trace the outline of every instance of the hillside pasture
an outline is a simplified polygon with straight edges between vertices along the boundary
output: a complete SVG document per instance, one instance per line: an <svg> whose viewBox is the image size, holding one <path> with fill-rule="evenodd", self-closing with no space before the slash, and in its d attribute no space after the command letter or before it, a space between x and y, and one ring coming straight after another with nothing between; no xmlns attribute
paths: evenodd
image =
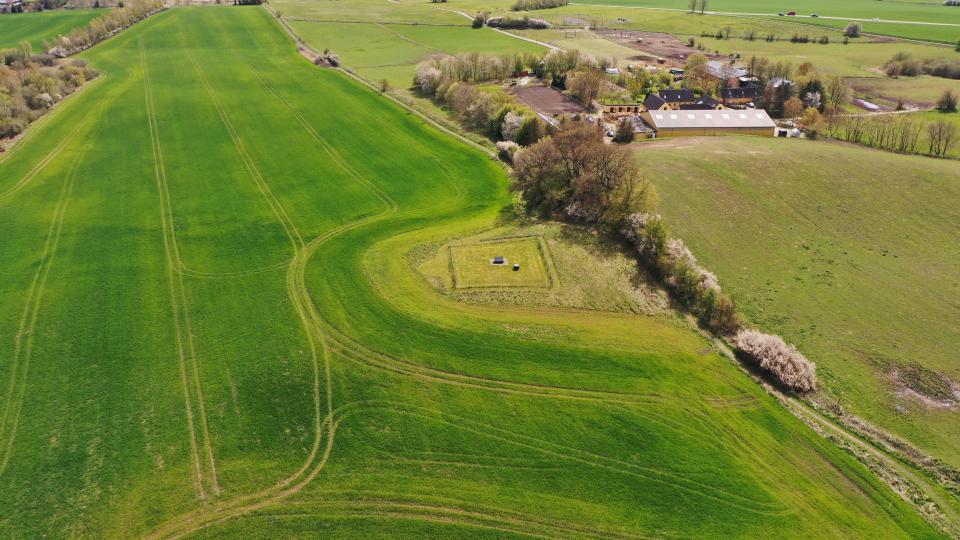
<svg viewBox="0 0 960 540"><path fill-rule="evenodd" d="M39 12L12 14L0 14L0 49L15 47L25 41L31 44L33 48L39 52L44 42L69 33L72 29L84 26L94 19L107 13L107 9L75 9L70 10L51 10Z"/></svg>
<svg viewBox="0 0 960 540"><path fill-rule="evenodd" d="M7 348L0 361L0 474L3 532L11 537L283 537L328 534L362 537L480 535L507 537L765 536L781 530L795 536L936 537L936 532L864 467L800 422L688 326L672 316L466 304L438 293L412 266L409 254L491 230L511 204L505 171L489 156L431 126L341 72L311 66L267 11L259 7L171 8L81 55L103 73L102 81L70 101L30 139L0 159L0 340Z"/></svg>
<svg viewBox="0 0 960 540"><path fill-rule="evenodd" d="M825 395L850 411L906 439L955 466L960 465L960 424L956 408L932 407L910 395L895 374L914 365L957 382L960 378L955 352L960 345L957 297L960 285L960 213L955 202L960 199L960 162L898 155L836 143L732 138L678 140L639 146L638 158L656 179L663 215L707 268L715 272L751 323L785 337L818 365L818 373Z"/></svg>

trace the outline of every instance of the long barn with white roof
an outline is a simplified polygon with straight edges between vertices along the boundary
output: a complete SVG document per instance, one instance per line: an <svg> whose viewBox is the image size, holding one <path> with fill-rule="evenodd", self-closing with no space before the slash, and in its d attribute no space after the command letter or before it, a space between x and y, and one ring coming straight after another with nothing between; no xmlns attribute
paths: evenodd
<svg viewBox="0 0 960 540"><path fill-rule="evenodd" d="M639 115L649 126L655 130L658 137L698 136L724 134L746 134L771 137L775 136L775 123L763 109L748 109L746 110L656 110L643 112Z"/></svg>

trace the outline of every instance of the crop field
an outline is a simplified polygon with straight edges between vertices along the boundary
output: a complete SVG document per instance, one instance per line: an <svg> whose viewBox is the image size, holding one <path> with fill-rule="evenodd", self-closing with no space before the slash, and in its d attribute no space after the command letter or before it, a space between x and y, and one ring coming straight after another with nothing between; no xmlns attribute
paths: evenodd
<svg viewBox="0 0 960 540"><path fill-rule="evenodd" d="M45 40L51 40L62 34L66 34L75 28L84 26L93 19L106 14L109 10L103 9L85 9L81 10L60 10L15 14L0 14L0 49L14 47L25 41L29 43L36 49L40 49Z"/></svg>
<svg viewBox="0 0 960 540"><path fill-rule="evenodd" d="M960 429L955 410L923 402L907 391L919 391L897 374L913 368L955 380L960 379L955 352L960 345L958 298L960 282L960 213L955 202L960 199L960 165L955 161L897 155L838 144L787 140L719 138L705 142L682 160L676 158L685 145L698 144L693 140L643 146L639 154L643 164L656 174L662 210L668 221L708 268L712 269L752 322L789 340L818 364L818 376L828 396L839 400L846 409L906 438L954 466L960 465Z"/></svg>
<svg viewBox="0 0 960 540"><path fill-rule="evenodd" d="M671 316L465 304L438 294L411 265L410 253L490 230L511 201L504 171L488 156L429 125L343 73L310 66L269 13L259 7L174 8L144 21L82 55L104 75L0 159L0 344L0 456L0 529L10 537L465 537L764 537L937 537L936 532L863 466L808 428L681 321Z"/></svg>

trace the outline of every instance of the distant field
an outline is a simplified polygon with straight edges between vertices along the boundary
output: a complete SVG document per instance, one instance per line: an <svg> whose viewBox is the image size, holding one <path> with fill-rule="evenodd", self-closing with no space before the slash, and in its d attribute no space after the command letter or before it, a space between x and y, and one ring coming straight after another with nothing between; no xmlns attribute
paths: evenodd
<svg viewBox="0 0 960 540"><path fill-rule="evenodd" d="M29 42L35 49L39 49L45 40L51 40L78 27L84 26L93 19L106 14L108 9L65 10L61 9L30 13L14 14L0 14L0 49L13 47L24 41Z"/></svg>
<svg viewBox="0 0 960 540"><path fill-rule="evenodd" d="M543 47L513 38L486 28L471 29L467 20L460 19L457 26L437 26L406 24L381 24L365 23L357 24L308 22L293 20L289 23L303 39L319 50L329 48L339 54L346 66L356 70L367 79L375 81L386 78L394 88L406 88L411 86L416 64L434 54L453 54L473 52L490 53L528 52L543 51Z"/></svg>
<svg viewBox="0 0 960 540"><path fill-rule="evenodd" d="M947 7L939 0L920 0L912 2L879 2L875 0L850 0L839 2L828 0L797 0L779 3L762 0L714 0L709 2L708 11L725 12L756 16L775 15L795 10L800 15L818 14L822 18L796 17L797 22L841 28L847 24L847 19L867 19L864 23L865 31L910 38L954 42L960 37L960 7ZM684 0L581 0L575 4L659 8L687 10L689 3ZM889 21L903 21L938 24L925 25L915 24L898 24ZM830 20L822 17L835 17L845 20ZM874 18L882 19L882 23L872 22ZM775 19L790 19L789 17Z"/></svg>
<svg viewBox="0 0 960 540"><path fill-rule="evenodd" d="M809 429L675 316L466 304L437 292L412 265L414 254L493 229L511 204L505 171L488 156L429 125L341 72L311 67L267 11L256 7L171 8L82 54L104 74L96 84L68 102L20 147L0 158L0 374L0 528L8 537L409 537L679 537L848 536L910 538L937 536L912 509L857 461Z"/></svg>
<svg viewBox="0 0 960 540"><path fill-rule="evenodd" d="M956 352L960 347L960 233L960 166L958 162L897 155L825 142L731 138L682 139L639 147L638 156L656 181L666 219L708 268L714 271L750 320L765 329L782 334L818 364L818 375L827 393L851 411L902 436L953 465L960 466L960 424L955 410L930 408L902 394L903 389L892 373L915 364L960 381Z"/></svg>

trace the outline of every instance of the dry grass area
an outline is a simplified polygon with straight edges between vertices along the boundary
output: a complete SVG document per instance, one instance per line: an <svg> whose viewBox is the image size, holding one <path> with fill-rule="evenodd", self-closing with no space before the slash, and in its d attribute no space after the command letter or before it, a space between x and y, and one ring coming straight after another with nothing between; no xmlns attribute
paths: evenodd
<svg viewBox="0 0 960 540"><path fill-rule="evenodd" d="M482 304L564 308L647 314L661 313L668 307L664 293L649 284L633 260L616 249L604 245L604 241L588 231L574 226L551 224L537 224L529 226L512 225L488 231L476 237L458 240L446 245L427 247L412 254L413 262L419 271L436 289L461 301ZM464 288L459 274L465 273L457 259L472 254L476 246L498 246L488 240L523 237L527 245L540 245L545 255L545 271L552 283L551 287L491 286L484 288ZM511 265L523 251L513 251L519 244L512 242L503 246L496 254L503 255ZM483 251L481 258L485 271L512 274L511 268L493 268L485 258L494 252ZM455 258L451 265L451 252Z"/></svg>

